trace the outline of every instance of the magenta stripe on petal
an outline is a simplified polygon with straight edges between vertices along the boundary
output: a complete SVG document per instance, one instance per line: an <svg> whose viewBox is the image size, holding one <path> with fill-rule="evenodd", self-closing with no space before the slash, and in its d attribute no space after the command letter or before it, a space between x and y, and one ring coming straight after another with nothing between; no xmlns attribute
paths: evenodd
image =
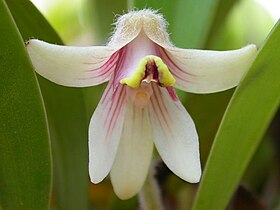
<svg viewBox="0 0 280 210"><path fill-rule="evenodd" d="M188 75L192 76L196 76L195 75L188 72L179 67L174 61L174 60L170 58L170 57L166 51L165 49L161 48L161 51L159 51L164 53L162 54L161 52L161 56L165 55L164 56L169 63L171 64L181 72Z"/></svg>
<svg viewBox="0 0 280 210"><path fill-rule="evenodd" d="M88 70L85 70L89 72L100 70L102 71L105 69L106 69L113 64L116 63L117 59L117 58L119 55L119 51L116 52L102 65L100 67ZM102 60L102 61L94 63L86 63L89 64L93 64L102 63L106 58Z"/></svg>
<svg viewBox="0 0 280 210"><path fill-rule="evenodd" d="M105 103L105 99L106 101L107 102L110 97L109 98L109 93L112 91L113 93L113 90L112 90L111 90L113 86L113 83L111 82L110 81L104 93L103 94L102 99L101 97L101 102L102 104Z"/></svg>
<svg viewBox="0 0 280 210"><path fill-rule="evenodd" d="M122 48L118 51L120 51L120 55L117 61L116 65L116 69L115 69L113 77L114 88L115 90L118 85L119 85L120 79L121 81L123 74L126 72L123 72L123 68L127 52L126 46Z"/></svg>
<svg viewBox="0 0 280 210"><path fill-rule="evenodd" d="M154 95L151 97L151 100L154 110L157 114L156 115L159 120L159 121L163 121L161 120L159 118L160 115L167 128L171 131L169 125L170 121L169 123L168 116L168 112L166 108L162 106L163 102L161 98L162 98L162 96L158 94L158 90L155 90L160 87L154 87L154 85L152 85Z"/></svg>
<svg viewBox="0 0 280 210"><path fill-rule="evenodd" d="M84 71L89 73L88 74L84 76L86 77L76 78L79 80L85 80L98 79L103 80L104 78L108 78L113 71L111 71L112 69L115 65L118 59L119 53L118 51L114 53L104 64L99 67L90 70L86 70ZM105 60L103 59L104 60L98 63L101 63ZM88 62L87 64L89 64Z"/></svg>
<svg viewBox="0 0 280 210"><path fill-rule="evenodd" d="M106 138L110 136L114 128L114 126L118 119L123 108L123 106L125 99L125 94L124 87L122 86L120 86L117 91L115 91L109 100L111 104L107 104L110 106L107 114L105 122L104 127L107 133L106 134ZM112 89L111 91L113 91Z"/></svg>
<svg viewBox="0 0 280 210"><path fill-rule="evenodd" d="M167 90L170 96L173 100L174 101L178 101L179 100L175 90L173 87L166 87Z"/></svg>
<svg viewBox="0 0 280 210"><path fill-rule="evenodd" d="M117 104L114 109L114 111L112 111L110 108L110 112L113 112L112 117L109 120L108 130L108 134L109 136L114 128L115 122L116 124L118 120L118 116L119 117L122 110L125 99L125 93L124 88L122 85L121 89L122 87L120 95L117 99Z"/></svg>
<svg viewBox="0 0 280 210"><path fill-rule="evenodd" d="M181 80L183 80L185 82L191 83L192 81L187 79L186 77L179 75L180 71L177 71L173 64L169 61L165 55L161 55L161 57L166 65L169 67L172 74L173 75ZM188 76L188 77L192 75L187 74Z"/></svg>

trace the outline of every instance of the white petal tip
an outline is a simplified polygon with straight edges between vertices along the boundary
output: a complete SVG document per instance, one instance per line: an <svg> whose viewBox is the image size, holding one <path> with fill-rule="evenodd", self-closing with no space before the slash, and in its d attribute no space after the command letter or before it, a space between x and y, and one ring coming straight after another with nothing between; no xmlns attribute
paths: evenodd
<svg viewBox="0 0 280 210"><path fill-rule="evenodd" d="M34 41L32 38L31 40L29 40L25 43L27 51L28 51L29 54L31 49L31 48ZM35 41L36 41L36 40L35 39Z"/></svg>
<svg viewBox="0 0 280 210"><path fill-rule="evenodd" d="M93 184L98 184L104 180L102 179L98 179L94 177L90 176L90 179Z"/></svg>
<svg viewBox="0 0 280 210"><path fill-rule="evenodd" d="M26 42L26 47L29 48L35 43L35 44L44 43L44 42L37 39L31 39Z"/></svg>
<svg viewBox="0 0 280 210"><path fill-rule="evenodd" d="M114 191L118 198L122 200L127 200L135 196L140 190L135 190L135 188L125 187L127 188L122 187L118 187L118 189L114 187Z"/></svg>
<svg viewBox="0 0 280 210"><path fill-rule="evenodd" d="M107 175L106 172L105 174L102 170L98 170L98 167L95 167L93 170L93 167L89 167L89 173L90 179L92 183L97 184L103 181ZM102 171L103 173L100 173L100 171ZM104 170L105 172L108 170Z"/></svg>
<svg viewBox="0 0 280 210"><path fill-rule="evenodd" d="M257 48L255 44L249 44L246 46L244 47L249 47L253 49L257 50Z"/></svg>
<svg viewBox="0 0 280 210"><path fill-rule="evenodd" d="M98 177L100 176L93 175L91 172L90 177L90 181L95 184L97 184L103 181L105 179L103 178Z"/></svg>
<svg viewBox="0 0 280 210"><path fill-rule="evenodd" d="M121 177L117 177L116 174L115 174L111 172L111 180L115 194L122 200L126 200L131 198L137 194L141 189L145 181L146 177L146 176L137 177L137 175L135 175L133 179L133 177L122 177L122 179L119 178Z"/></svg>
<svg viewBox="0 0 280 210"><path fill-rule="evenodd" d="M183 174L179 174L175 173L176 174L182 179L190 183L196 183L200 182L201 178L201 169L197 169L191 172L189 170L188 172Z"/></svg>
<svg viewBox="0 0 280 210"><path fill-rule="evenodd" d="M194 176L190 178L190 176L187 181L190 183L199 183L201 179L201 173L200 175Z"/></svg>
<svg viewBox="0 0 280 210"><path fill-rule="evenodd" d="M257 52L257 48L256 45L252 44L250 44L246 46L243 48L243 50L246 49L252 53L256 54L255 53Z"/></svg>

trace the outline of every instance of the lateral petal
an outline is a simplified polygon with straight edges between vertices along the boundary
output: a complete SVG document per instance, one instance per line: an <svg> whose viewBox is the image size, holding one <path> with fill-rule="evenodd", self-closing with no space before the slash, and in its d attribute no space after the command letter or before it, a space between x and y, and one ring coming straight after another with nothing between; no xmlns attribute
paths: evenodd
<svg viewBox="0 0 280 210"><path fill-rule="evenodd" d="M149 114L151 122L153 137L156 147L161 157L170 170L174 172L178 176L184 180L193 183L199 182L201 175L201 171L199 151L199 144L196 129L193 121L179 100L171 97L166 88L159 87L153 84L153 95L151 98L151 102L149 106Z"/></svg>
<svg viewBox="0 0 280 210"><path fill-rule="evenodd" d="M249 45L243 48L235 50L222 51L200 50L189 49L171 48L161 49L161 55L164 61L169 67L171 72L176 80L175 87L188 92L199 93L211 93L226 90L238 85L243 76L252 63L256 55L257 50L255 45Z"/></svg>
<svg viewBox="0 0 280 210"><path fill-rule="evenodd" d="M115 160L111 172L111 180L116 194L119 198L124 199L128 199L132 197L138 193L141 189L146 179L151 161L152 156L153 146L152 135L148 115L148 111L146 108L140 109L142 108L137 107L130 101L127 105L124 126L122 132L121 140Z"/></svg>
<svg viewBox="0 0 280 210"><path fill-rule="evenodd" d="M110 82L105 91L102 98L97 107L94 113L90 122L89 129L89 170L90 178L93 183L98 183L102 181L108 174L113 164L121 136L121 132L123 127L125 110L126 103L125 102L125 93L124 86L120 85L114 93L113 88L112 82Z"/></svg>
<svg viewBox="0 0 280 210"><path fill-rule="evenodd" d="M119 56L116 49L104 46L78 47L62 46L51 44L34 39L31 39L26 46L33 65L37 73L49 80L60 85L76 87L83 87L97 85L109 80L114 69Z"/></svg>

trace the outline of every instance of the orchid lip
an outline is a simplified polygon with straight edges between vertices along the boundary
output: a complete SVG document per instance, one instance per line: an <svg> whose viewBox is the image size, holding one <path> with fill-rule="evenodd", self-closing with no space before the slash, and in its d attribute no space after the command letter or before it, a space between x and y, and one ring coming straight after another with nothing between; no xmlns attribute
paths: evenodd
<svg viewBox="0 0 280 210"><path fill-rule="evenodd" d="M160 86L167 87L172 86L174 85L176 80L174 78L170 72L167 66L162 60L160 57L152 55L148 55L141 59L133 75L129 77L125 78L120 81L121 84L131 86L129 87L135 88L139 88L140 85L142 81L144 81L148 83L153 82L158 82Z"/></svg>

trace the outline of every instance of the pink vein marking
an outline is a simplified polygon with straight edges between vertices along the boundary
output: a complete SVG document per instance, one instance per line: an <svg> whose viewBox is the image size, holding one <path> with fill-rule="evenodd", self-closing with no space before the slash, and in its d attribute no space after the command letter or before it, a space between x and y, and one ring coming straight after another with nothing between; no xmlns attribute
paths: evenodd
<svg viewBox="0 0 280 210"><path fill-rule="evenodd" d="M108 75L109 72L109 76L111 74L110 70L113 68L116 63L117 59L115 58L119 55L117 51L116 53L118 54L113 55L111 55L115 57L112 57L105 63L101 66L95 69L89 70L84 71L87 72L92 72L100 70L102 71L97 74L94 74L94 75L90 77L86 77L78 78L78 80L85 80L92 79L100 77L105 76L105 79Z"/></svg>
<svg viewBox="0 0 280 210"><path fill-rule="evenodd" d="M159 89L162 87L155 87L156 90L158 90L154 93L159 95L159 99L162 99L160 100L162 105L163 105L164 108L166 113L169 114L168 110L166 106L166 102L165 104L163 98L164 97L161 90Z"/></svg>
<svg viewBox="0 0 280 210"><path fill-rule="evenodd" d="M158 91L157 89L159 95L160 95L161 100L160 100L162 105L163 105L164 108L166 113L167 113L167 116L169 116L169 120L167 126L169 130L169 132L172 138L175 138L173 132L173 131L170 127L169 125L173 123L172 120L171 115L173 114L169 112L167 108L168 105L167 102L165 104L163 97L164 99L164 96L161 90L160 91L160 87L158 87ZM177 105L176 101L175 103L174 101L175 105ZM166 91L165 89L164 91Z"/></svg>
<svg viewBox="0 0 280 210"><path fill-rule="evenodd" d="M116 68L113 75L114 89L115 90L116 90L116 86L119 82L120 81L116 81L118 74L121 70L122 66L123 68L124 63L123 61L126 56L127 51L126 47L124 47L120 49L120 55L116 63Z"/></svg>
<svg viewBox="0 0 280 210"><path fill-rule="evenodd" d="M102 80L101 81L103 81L105 77L105 80L108 76L109 75L113 72L109 71L111 70L113 66L110 67L110 68L105 71L90 77L78 78L78 80L86 80L98 78ZM101 78L102 76L102 79Z"/></svg>
<svg viewBox="0 0 280 210"><path fill-rule="evenodd" d="M115 101L114 99L113 101L113 95L115 94L120 95L121 91L121 89L118 89L117 92L113 93L115 92L112 92L112 96L111 94L108 100L108 102L105 106L109 105L107 106L109 106L108 112L106 116L106 120L104 122L104 126L107 130L108 132L107 126L108 121L110 124L111 119L109 122L109 118L113 116L114 112L112 112L113 107L115 112L116 106L117 108L118 103L120 100ZM110 87L111 89L111 86Z"/></svg>
<svg viewBox="0 0 280 210"><path fill-rule="evenodd" d="M111 105L109 109L109 113L112 113L110 118L109 118L109 114L106 120L108 122L109 119L109 125L105 127L107 128L106 139L112 133L114 126L119 116L119 114L122 110L122 106L125 98L124 95L124 88L122 85L120 92L117 102L116 106L113 109L113 103ZM114 101L113 99L112 103L113 101Z"/></svg>
<svg viewBox="0 0 280 210"><path fill-rule="evenodd" d="M180 75L179 75L177 71L172 70L172 68L170 69L172 74L173 75L179 79L186 82L191 83L193 82L185 78ZM169 68L171 66L169 64L171 63L167 60L163 61L168 65ZM163 56L160 57L165 58Z"/></svg>
<svg viewBox="0 0 280 210"><path fill-rule="evenodd" d="M179 54L171 54L175 57L178 57L186 59L192 59L192 57L177 55ZM176 48L178 49L174 48L176 49L172 48L174 49L169 49L169 51L171 51L175 53L180 53L182 49L178 48L180 49ZM185 63L181 62L179 62L183 64Z"/></svg>
<svg viewBox="0 0 280 210"><path fill-rule="evenodd" d="M92 58L103 59L105 59L109 56L98 57L100 56L91 55ZM108 52L112 52L114 50L108 50L104 49Z"/></svg>
<svg viewBox="0 0 280 210"><path fill-rule="evenodd" d="M134 104L132 104L133 114L132 116L133 122L136 118L136 106L135 108Z"/></svg>
<svg viewBox="0 0 280 210"><path fill-rule="evenodd" d="M116 63L117 59L116 59L119 55L119 51L116 52L102 65L100 67L88 70L85 71L88 72L89 72L101 70L107 68L109 66L111 66ZM101 62L103 61L99 62L97 63L103 63Z"/></svg>
<svg viewBox="0 0 280 210"><path fill-rule="evenodd" d="M158 92L154 90L156 89L152 84L152 88L154 93L154 97L153 97L155 100L157 104L161 115L166 125L171 132L171 129L170 129L168 121L166 117L167 117L169 113L168 112L168 111L165 106L164 107L165 109L165 113L163 109L163 107L159 104L161 104L160 101L161 101L163 105L165 104L164 103L161 99L163 98L156 93Z"/></svg>
<svg viewBox="0 0 280 210"><path fill-rule="evenodd" d="M110 73L108 74L112 73L109 71L114 67L115 63L113 64L108 68L106 70L102 71L98 74L96 74L90 77L84 78L81 79L92 79L100 77L105 75L106 77L106 74Z"/></svg>
<svg viewBox="0 0 280 210"><path fill-rule="evenodd" d="M165 53L163 54L161 52L161 55L164 55L165 55L165 56L170 63L176 68L183 73L188 75L191 76L195 76L195 75L183 70L182 68L181 68L173 61L165 50L166 49L161 48L161 51L159 51Z"/></svg>
<svg viewBox="0 0 280 210"><path fill-rule="evenodd" d="M113 83L111 82L110 81L104 93L103 94L103 98L102 96L101 103L103 104L107 98L110 91L112 87ZM110 99L110 96L109 97Z"/></svg>
<svg viewBox="0 0 280 210"><path fill-rule="evenodd" d="M83 64L91 65L96 64L97 64L101 63L107 59L109 58L107 57L101 59L100 57L100 60L95 62L83 62Z"/></svg>
<svg viewBox="0 0 280 210"><path fill-rule="evenodd" d="M108 129L108 135L111 135L113 131L114 127L115 126L117 121L119 117L121 112L122 112L123 108L123 104L124 104L125 97L121 96L119 99L119 101L116 108L115 109L113 113L113 115L110 121Z"/></svg>
<svg viewBox="0 0 280 210"><path fill-rule="evenodd" d="M166 87L167 91L168 91L169 95L172 99L174 101L178 101L178 97L173 87Z"/></svg>
<svg viewBox="0 0 280 210"><path fill-rule="evenodd" d="M142 137L145 131L144 130L144 122L145 120L144 115L144 111L146 110L142 109L140 110L141 112L141 129L139 133L141 136Z"/></svg>
<svg viewBox="0 0 280 210"><path fill-rule="evenodd" d="M151 103L153 110L153 114L149 114L152 115L157 118L162 128L163 128L162 123L158 116L160 115L157 113L156 105L155 104L155 100L154 102L153 98L151 98ZM152 123L152 122L150 119L151 123Z"/></svg>
<svg viewBox="0 0 280 210"><path fill-rule="evenodd" d="M133 134L135 134L134 129L136 128L137 130L137 125L135 126L136 121L135 121L137 116L134 115L136 115L135 111L136 113L136 108L132 103L132 110L133 108L132 112L133 110L132 116L132 120L133 120L130 132L131 136L130 137L131 139L135 138Z"/></svg>
<svg viewBox="0 0 280 210"><path fill-rule="evenodd" d="M159 115L161 115L157 112L160 111L156 108L155 101L154 99L151 99L151 104L154 111L153 116L159 121L155 123L159 123L159 124L163 131L166 131L166 128L165 130L163 123L165 123L161 120ZM170 130L170 128L167 129Z"/></svg>

